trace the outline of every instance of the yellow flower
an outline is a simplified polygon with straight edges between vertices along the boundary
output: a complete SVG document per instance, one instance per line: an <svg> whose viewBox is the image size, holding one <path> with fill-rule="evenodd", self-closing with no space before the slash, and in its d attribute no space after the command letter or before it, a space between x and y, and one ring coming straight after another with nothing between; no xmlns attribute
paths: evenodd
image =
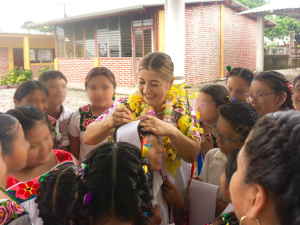
<svg viewBox="0 0 300 225"><path fill-rule="evenodd" d="M186 116L182 116L178 121L178 124L179 128L182 133L186 132L186 131L188 128L193 126L193 123L189 120L191 120L189 116L188 115L184 115Z"/></svg>
<svg viewBox="0 0 300 225"><path fill-rule="evenodd" d="M198 111L196 111L196 117L199 121L200 117L200 112Z"/></svg>

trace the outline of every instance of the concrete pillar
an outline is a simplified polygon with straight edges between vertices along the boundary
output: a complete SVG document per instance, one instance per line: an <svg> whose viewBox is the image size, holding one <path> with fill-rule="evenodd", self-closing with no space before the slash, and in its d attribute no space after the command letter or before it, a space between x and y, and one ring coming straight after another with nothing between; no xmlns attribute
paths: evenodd
<svg viewBox="0 0 300 225"><path fill-rule="evenodd" d="M171 56L175 68L174 72L175 78L175 83L180 84L185 82L184 70L185 66L184 56L185 52L185 4L184 0L165 0L165 24L166 22L165 31L165 52Z"/></svg>
<svg viewBox="0 0 300 225"><path fill-rule="evenodd" d="M264 17L263 15L257 17L257 45L256 62L256 72L262 72L264 69L264 28L265 20L264 22Z"/></svg>
<svg viewBox="0 0 300 225"><path fill-rule="evenodd" d="M294 46L294 39L295 33L294 31L290 31L290 37L289 50L289 54L288 67L291 68L292 68L292 55L293 57L292 53L293 51L292 49Z"/></svg>
<svg viewBox="0 0 300 225"><path fill-rule="evenodd" d="M23 40L23 47L24 63L24 69L25 69L29 70L30 68L30 61L29 46L29 37L24 37Z"/></svg>

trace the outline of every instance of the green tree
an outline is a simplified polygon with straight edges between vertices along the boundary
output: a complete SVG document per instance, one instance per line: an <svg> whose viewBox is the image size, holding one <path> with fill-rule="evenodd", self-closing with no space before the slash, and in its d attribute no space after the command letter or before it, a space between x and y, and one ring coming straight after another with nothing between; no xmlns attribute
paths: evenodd
<svg viewBox="0 0 300 225"><path fill-rule="evenodd" d="M55 26L47 26L36 28L31 28L30 29L29 24L34 23L33 21L25 21L21 27L21 29L27 29L27 30L31 29L38 30L44 32L53 32L55 28L53 27Z"/></svg>
<svg viewBox="0 0 300 225"><path fill-rule="evenodd" d="M255 8L269 3L269 1L267 0L236 0L239 2L248 7L252 9L253 8Z"/></svg>
<svg viewBox="0 0 300 225"><path fill-rule="evenodd" d="M300 22L295 19L290 17L278 16L274 17L272 16L268 16L268 18L277 23L277 25L276 27L268 28L265 29L265 36L269 38L270 39L272 39L276 37L278 38L282 38L285 36L289 36L289 32L291 31L295 31L296 35L298 33L300 33Z"/></svg>

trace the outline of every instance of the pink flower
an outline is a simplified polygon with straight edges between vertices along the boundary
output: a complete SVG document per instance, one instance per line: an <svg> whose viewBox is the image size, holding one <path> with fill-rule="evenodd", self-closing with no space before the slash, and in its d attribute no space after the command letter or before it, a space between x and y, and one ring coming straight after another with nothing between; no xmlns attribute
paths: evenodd
<svg viewBox="0 0 300 225"><path fill-rule="evenodd" d="M86 105L82 107L82 111L85 112L89 112L90 110L90 106L88 105Z"/></svg>
<svg viewBox="0 0 300 225"><path fill-rule="evenodd" d="M88 125L93 122L90 118L88 118L84 120L83 125L86 129Z"/></svg>
<svg viewBox="0 0 300 225"><path fill-rule="evenodd" d="M0 206L0 224L3 224L7 222L11 219L13 213L9 207L5 206Z"/></svg>
<svg viewBox="0 0 300 225"><path fill-rule="evenodd" d="M88 115L91 116L91 114Z"/></svg>
<svg viewBox="0 0 300 225"><path fill-rule="evenodd" d="M15 202L9 201L8 206L14 213L18 214L22 214L24 211L24 209L19 205Z"/></svg>
<svg viewBox="0 0 300 225"><path fill-rule="evenodd" d="M56 120L56 119L48 115L48 117L52 125L55 124Z"/></svg>
<svg viewBox="0 0 300 225"><path fill-rule="evenodd" d="M86 117L86 115L82 116L85 117Z"/></svg>
<svg viewBox="0 0 300 225"><path fill-rule="evenodd" d="M97 121L101 121L104 117L102 116L98 118L97 117Z"/></svg>

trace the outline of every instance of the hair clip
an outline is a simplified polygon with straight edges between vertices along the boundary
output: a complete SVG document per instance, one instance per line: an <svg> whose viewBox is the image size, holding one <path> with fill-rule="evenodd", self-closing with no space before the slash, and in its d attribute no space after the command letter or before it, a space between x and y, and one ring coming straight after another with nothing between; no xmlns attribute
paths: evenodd
<svg viewBox="0 0 300 225"><path fill-rule="evenodd" d="M291 87L290 83L286 83L286 86L290 92L292 89L292 85Z"/></svg>
<svg viewBox="0 0 300 225"><path fill-rule="evenodd" d="M60 169L55 168L54 171L58 171Z"/></svg>
<svg viewBox="0 0 300 225"><path fill-rule="evenodd" d="M228 76L232 73L232 69L231 66L228 66L226 67L228 71L228 75L226 76Z"/></svg>
<svg viewBox="0 0 300 225"><path fill-rule="evenodd" d="M147 165L143 165L143 168L146 175L148 173L148 169Z"/></svg>
<svg viewBox="0 0 300 225"><path fill-rule="evenodd" d="M231 101L231 99L228 95L227 97L229 101L230 103Z"/></svg>
<svg viewBox="0 0 300 225"><path fill-rule="evenodd" d="M84 173L87 166L86 164L82 163L81 162L80 168L78 170L78 175L81 176L81 179L84 180Z"/></svg>
<svg viewBox="0 0 300 225"><path fill-rule="evenodd" d="M141 135L141 137L143 137L141 148L141 153L143 158L147 155L150 147L150 145L148 145L147 140L147 138Z"/></svg>
<svg viewBox="0 0 300 225"><path fill-rule="evenodd" d="M84 197L83 201L83 205L86 206L89 204L92 198L92 193L89 191Z"/></svg>

